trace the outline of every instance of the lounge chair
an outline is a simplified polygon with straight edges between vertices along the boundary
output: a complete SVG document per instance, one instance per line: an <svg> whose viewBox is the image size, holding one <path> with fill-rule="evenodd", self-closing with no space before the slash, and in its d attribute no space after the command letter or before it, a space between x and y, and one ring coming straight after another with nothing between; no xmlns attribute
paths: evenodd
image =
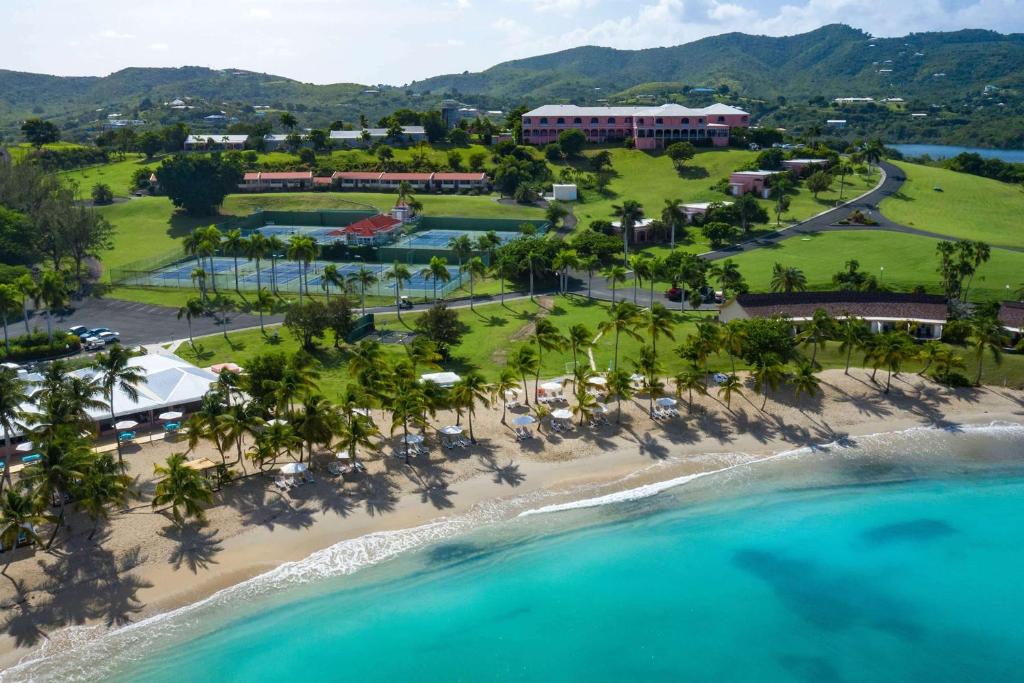
<svg viewBox="0 0 1024 683"><path fill-rule="evenodd" d="M280 478L278 478L273 482L280 491L284 492L288 490L288 486L284 480Z"/></svg>
<svg viewBox="0 0 1024 683"><path fill-rule="evenodd" d="M340 465L336 462L329 463L327 468L329 473L334 476L338 476L342 475L342 469Z"/></svg>
<svg viewBox="0 0 1024 683"><path fill-rule="evenodd" d="M311 472L307 470L303 475L304 481L311 484L315 483L315 480Z"/></svg>

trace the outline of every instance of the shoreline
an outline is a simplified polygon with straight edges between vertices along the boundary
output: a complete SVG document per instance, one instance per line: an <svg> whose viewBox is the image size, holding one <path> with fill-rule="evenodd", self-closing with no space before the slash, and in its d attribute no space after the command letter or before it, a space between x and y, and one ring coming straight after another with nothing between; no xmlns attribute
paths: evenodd
<svg viewBox="0 0 1024 683"><path fill-rule="evenodd" d="M438 467L452 466L449 478L435 484L389 460L371 462L371 471L382 465L389 476L408 476L417 480L401 488L386 511L372 507L348 509L342 513L324 507L303 517L302 523L280 523L281 517L235 529L218 539L217 553L204 561L171 563L154 556L118 572L132 575L137 590L132 598L139 606L126 622L135 624L195 604L256 577L282 571L342 544L392 532L405 532L429 525L454 524L450 535L524 514L534 514L578 507L583 503L649 487L653 493L682 485L692 479L836 441L824 438L798 443L782 430L769 437L750 429L726 437L707 433L701 438L683 438L694 418L685 414L677 425L667 424L661 435L668 443L662 444L650 434L661 425L644 418L642 401L628 407L628 421L595 444L587 443L563 453L545 443L537 451L520 450L517 444L497 444L498 457L488 455L492 469L477 467L485 457L469 455L447 463L445 453L439 453ZM840 424L820 419L834 429L833 436L850 438L901 432L916 428L942 428L947 424L983 426L1001 422L1024 425L1024 402L1018 392L989 391L981 398L948 407L939 419L916 408L877 419L855 413ZM9 627L0 641L0 667L5 668L87 643L109 632L100 618L65 624L78 631L74 637L57 627L29 647L19 646ZM73 583L54 590L62 599L76 600L89 586ZM498 472L514 466L519 483L513 484ZM350 573L357 568L327 567L323 573ZM22 603L5 605L9 621ZM390 557L393 553L363 561L362 567ZM841 382L842 373L831 370L830 382ZM38 596L26 592L25 603L33 604ZM500 462L511 452L513 458L506 467ZM7 569L16 576L17 561ZM704 399L704 406L711 407L715 401ZM834 396L825 406L840 402Z"/></svg>

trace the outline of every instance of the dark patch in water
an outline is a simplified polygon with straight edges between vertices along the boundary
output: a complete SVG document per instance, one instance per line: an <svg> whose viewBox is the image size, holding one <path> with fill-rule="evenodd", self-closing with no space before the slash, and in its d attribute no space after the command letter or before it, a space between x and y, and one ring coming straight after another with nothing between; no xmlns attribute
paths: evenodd
<svg viewBox="0 0 1024 683"><path fill-rule="evenodd" d="M861 534L863 540L872 545L881 545L890 543L910 541L915 542L929 541L956 533L956 529L947 523L941 520L923 518L904 522L882 525L867 530Z"/></svg>
<svg viewBox="0 0 1024 683"><path fill-rule="evenodd" d="M843 680L838 670L826 659L822 657L812 657L797 655L784 655L778 658L782 666L792 673L795 678L812 683L839 683Z"/></svg>
<svg viewBox="0 0 1024 683"><path fill-rule="evenodd" d="M792 558L758 549L748 548L736 552L733 562L740 568L767 583L786 606L816 627L832 631L844 630L859 624L864 624L908 640L914 640L920 631L912 621L906 618L909 608L880 591L872 582L852 574L837 572L810 560Z"/></svg>
<svg viewBox="0 0 1024 683"><path fill-rule="evenodd" d="M477 559L489 553L489 549L477 544L464 542L437 544L426 551L426 556L430 563L439 564L458 563Z"/></svg>

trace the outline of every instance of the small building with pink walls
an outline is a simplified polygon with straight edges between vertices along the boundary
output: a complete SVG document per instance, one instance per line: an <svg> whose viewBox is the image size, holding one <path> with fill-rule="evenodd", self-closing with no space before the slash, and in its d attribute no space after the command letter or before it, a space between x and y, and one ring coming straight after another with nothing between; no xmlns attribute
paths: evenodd
<svg viewBox="0 0 1024 683"><path fill-rule="evenodd" d="M753 171L737 171L729 175L729 190L732 195L739 196L752 192L763 198L768 198L770 191L770 180L773 176L785 173L785 171L757 170Z"/></svg>
<svg viewBox="0 0 1024 683"><path fill-rule="evenodd" d="M633 138L636 149L649 150L663 149L674 142L686 141L696 144L720 147L728 145L730 127L749 127L749 114L743 110L719 103L703 108L691 108L676 104L665 104L656 107L640 106L612 106L584 107L573 105L544 105L522 115L523 140L525 144L545 145L556 141L563 130L577 129L582 131L590 143L617 141Z"/></svg>

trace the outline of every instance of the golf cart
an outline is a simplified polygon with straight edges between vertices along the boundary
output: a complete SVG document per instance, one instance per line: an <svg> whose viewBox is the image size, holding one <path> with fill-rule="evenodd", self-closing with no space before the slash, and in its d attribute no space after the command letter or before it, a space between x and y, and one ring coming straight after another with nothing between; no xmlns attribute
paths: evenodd
<svg viewBox="0 0 1024 683"><path fill-rule="evenodd" d="M413 309L413 304L408 297L403 295L399 300L399 309Z"/></svg>

